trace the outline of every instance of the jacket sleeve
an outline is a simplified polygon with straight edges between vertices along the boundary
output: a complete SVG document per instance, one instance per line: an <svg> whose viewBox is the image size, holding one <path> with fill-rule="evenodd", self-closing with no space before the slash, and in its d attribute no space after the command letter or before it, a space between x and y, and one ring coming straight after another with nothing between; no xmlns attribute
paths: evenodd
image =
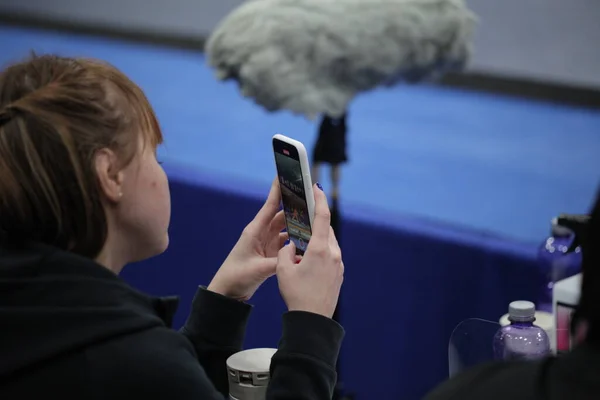
<svg viewBox="0 0 600 400"><path fill-rule="evenodd" d="M196 352L198 359L206 374L217 390L227 397L228 393L228 381L226 365L226 360L232 355L242 350L243 342L247 323L252 307L245 303L234 300L210 291L200 286L193 300L191 312L187 321L180 331L192 344Z"/></svg>
<svg viewBox="0 0 600 400"><path fill-rule="evenodd" d="M278 349L271 362L271 379L267 394L267 400L327 400L331 399L336 382L336 365L344 332L342 327L331 319L311 313L295 311L286 313L283 317L283 333ZM233 300L209 291L200 287L194 299L191 313L181 332L193 344L199 361L205 371L206 375L218 391L227 397L228 393L228 382L226 366L226 359L236 352L241 351L247 322L252 306Z"/></svg>
<svg viewBox="0 0 600 400"><path fill-rule="evenodd" d="M267 394L267 400L327 400L332 398L337 379L336 370L337 361L344 333L343 328L333 320L316 314L296 311L286 313L283 318L283 332L279 347L271 362L271 380Z"/></svg>

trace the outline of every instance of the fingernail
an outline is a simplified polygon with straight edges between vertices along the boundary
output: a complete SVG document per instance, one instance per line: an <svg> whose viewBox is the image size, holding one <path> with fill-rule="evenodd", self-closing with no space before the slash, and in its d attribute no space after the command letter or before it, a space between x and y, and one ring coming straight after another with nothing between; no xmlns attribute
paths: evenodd
<svg viewBox="0 0 600 400"><path fill-rule="evenodd" d="M322 185L318 182L316 184L318 188L322 191L323 191L323 189Z"/></svg>

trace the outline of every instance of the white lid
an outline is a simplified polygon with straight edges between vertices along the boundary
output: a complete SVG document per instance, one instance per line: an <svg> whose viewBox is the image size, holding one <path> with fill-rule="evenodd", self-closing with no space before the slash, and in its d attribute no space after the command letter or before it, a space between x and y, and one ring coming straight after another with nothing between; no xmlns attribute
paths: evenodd
<svg viewBox="0 0 600 400"><path fill-rule="evenodd" d="M227 360L227 366L232 369L249 373L268 373L269 371L271 360L277 349L265 348L259 348L257 349L251 349L239 352L231 356Z"/></svg>
<svg viewBox="0 0 600 400"><path fill-rule="evenodd" d="M535 316L535 304L529 301L514 301L509 304L509 319L513 321L527 321L533 319Z"/></svg>

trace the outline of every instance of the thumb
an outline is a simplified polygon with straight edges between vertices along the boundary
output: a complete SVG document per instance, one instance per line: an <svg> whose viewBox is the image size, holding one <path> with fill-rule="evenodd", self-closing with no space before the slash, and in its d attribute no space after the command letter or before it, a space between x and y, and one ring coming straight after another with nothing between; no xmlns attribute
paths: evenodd
<svg viewBox="0 0 600 400"><path fill-rule="evenodd" d="M288 265L294 265L295 263L296 248L292 240L290 243L279 250L278 255L278 260L279 264Z"/></svg>

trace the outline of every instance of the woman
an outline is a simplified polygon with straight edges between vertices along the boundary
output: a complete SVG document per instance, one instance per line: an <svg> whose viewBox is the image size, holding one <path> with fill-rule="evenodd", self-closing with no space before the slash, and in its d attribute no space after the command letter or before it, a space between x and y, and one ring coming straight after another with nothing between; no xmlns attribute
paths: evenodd
<svg viewBox="0 0 600 400"><path fill-rule="evenodd" d="M37 398L47 395L83 399L221 399L228 393L226 359L241 348L250 306L245 303L268 277L277 274L280 290L290 312L283 316L283 337L272 364L268 399L330 399L335 382L335 364L344 330L331 320L344 274L341 253L330 225L327 200L321 190L315 190L316 207L313 239L303 259L296 259L293 244L282 247L288 236L280 233L285 225L279 206L279 187L275 180L265 204L246 229L208 287L198 289L188 321L179 333L168 328L176 304L170 299L152 298L134 290L117 276L126 264L158 255L167 249L170 202L167 178L156 158L156 150L163 138L151 107L141 90L118 70L106 64L90 60L42 56L9 67L0 76L0 399Z"/></svg>

